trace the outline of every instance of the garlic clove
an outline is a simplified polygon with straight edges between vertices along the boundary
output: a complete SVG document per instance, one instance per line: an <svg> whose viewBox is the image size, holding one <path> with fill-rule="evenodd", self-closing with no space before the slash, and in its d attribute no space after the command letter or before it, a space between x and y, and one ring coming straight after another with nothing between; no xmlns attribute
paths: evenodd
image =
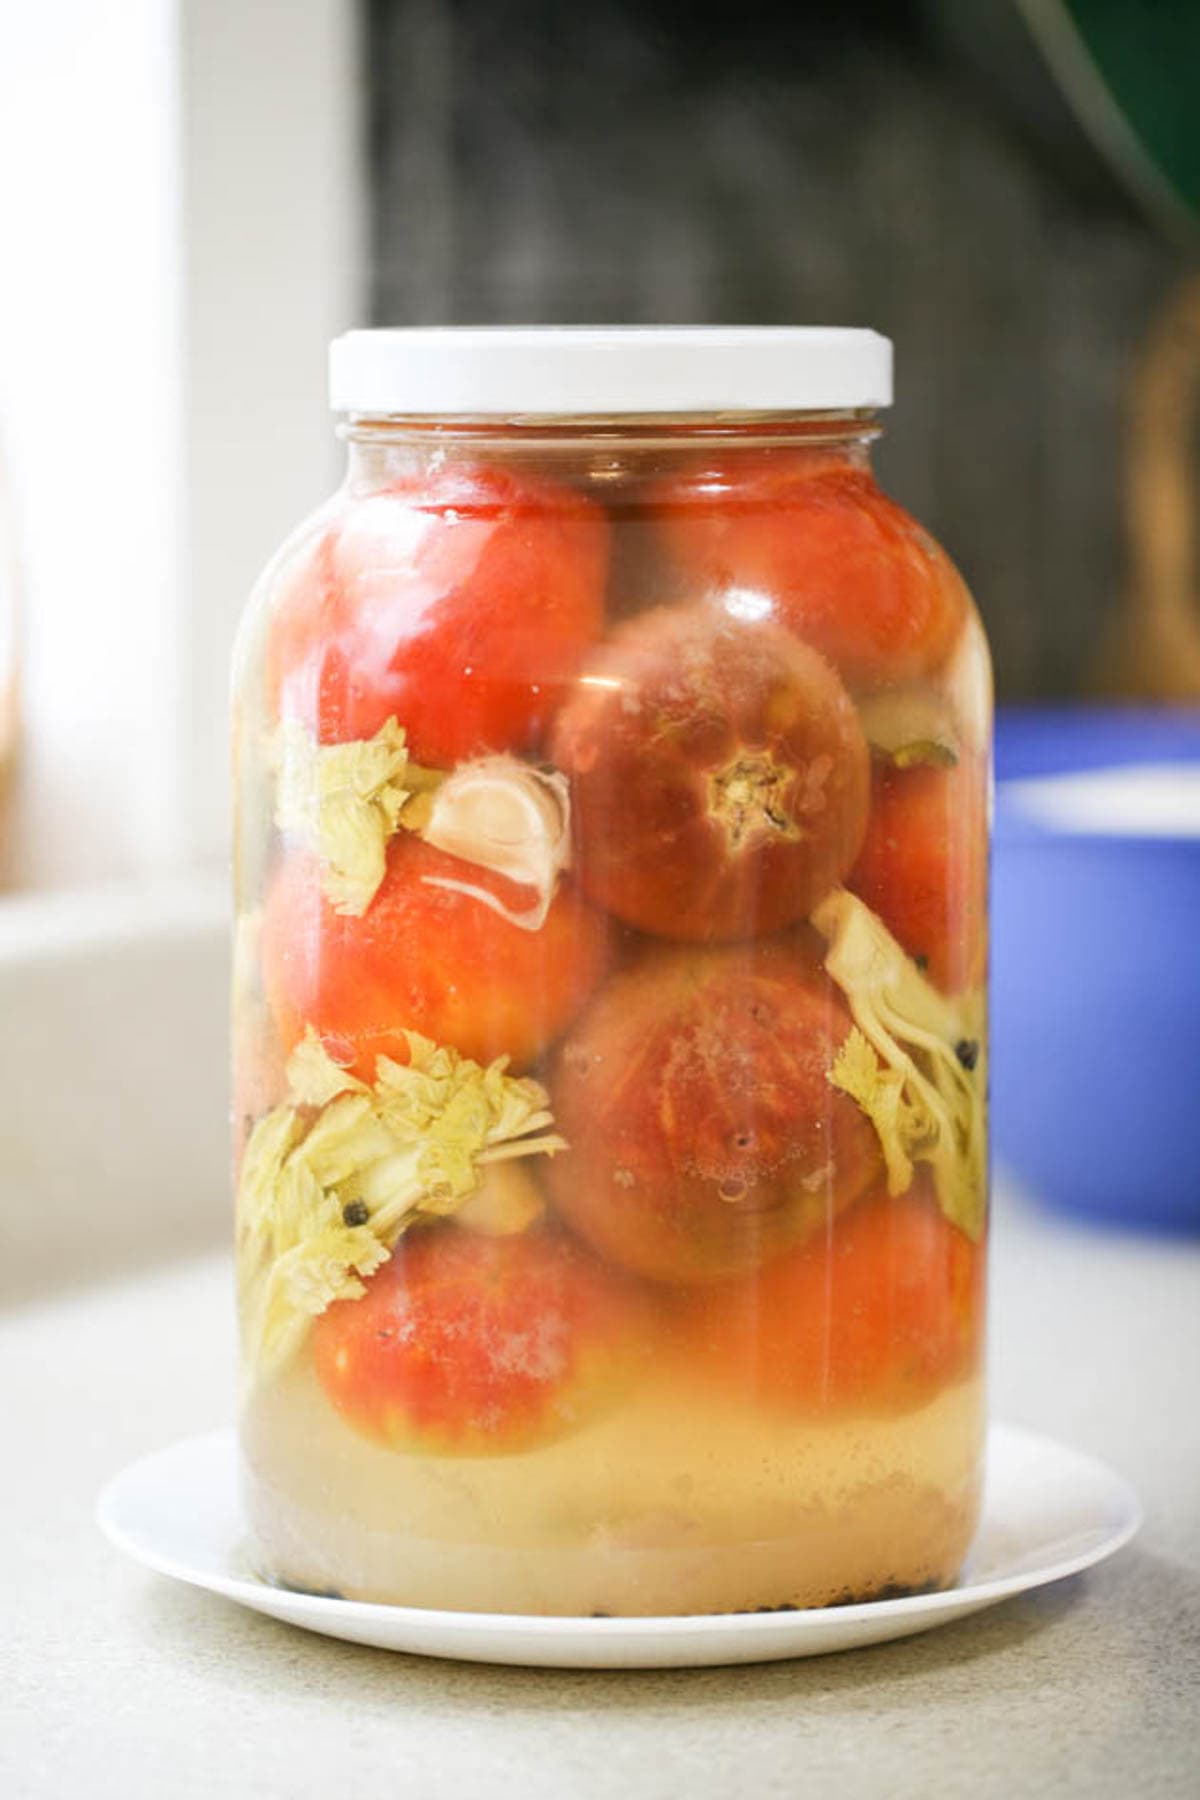
<svg viewBox="0 0 1200 1800"><path fill-rule="evenodd" d="M900 768L921 764L952 767L958 761L959 743L958 725L952 706L943 695L923 689L901 689L862 697L858 703L862 728L872 750Z"/></svg>
<svg viewBox="0 0 1200 1800"><path fill-rule="evenodd" d="M534 1178L515 1161L493 1163L484 1172L481 1184L460 1206L454 1216L459 1225L491 1237L517 1235L539 1221L545 1212L545 1201Z"/></svg>
<svg viewBox="0 0 1200 1800"><path fill-rule="evenodd" d="M431 794L427 817L418 829L423 840L438 849L536 891L538 903L517 913L487 891L467 883L429 877L431 884L473 894L523 927L537 930L543 922L558 879L570 860L570 803L566 778L557 773L547 774L506 755L494 755L460 766Z"/></svg>

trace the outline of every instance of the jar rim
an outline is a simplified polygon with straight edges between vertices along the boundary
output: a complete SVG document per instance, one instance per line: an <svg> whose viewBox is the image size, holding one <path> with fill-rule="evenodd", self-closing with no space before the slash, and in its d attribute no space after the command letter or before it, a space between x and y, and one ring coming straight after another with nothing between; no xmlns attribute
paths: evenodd
<svg viewBox="0 0 1200 1800"><path fill-rule="evenodd" d="M556 419L786 414L886 407L892 402L892 343L869 329L803 326L440 326L353 330L333 340L329 360L330 402L334 412L375 416Z"/></svg>

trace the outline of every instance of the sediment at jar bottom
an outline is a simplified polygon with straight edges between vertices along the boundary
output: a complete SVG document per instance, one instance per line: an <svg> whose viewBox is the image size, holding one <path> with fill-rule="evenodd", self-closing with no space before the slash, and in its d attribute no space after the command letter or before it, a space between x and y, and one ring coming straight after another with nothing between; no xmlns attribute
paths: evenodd
<svg viewBox="0 0 1200 1800"><path fill-rule="evenodd" d="M532 1453L487 1459L398 1456L345 1432L303 1362L249 1400L243 1419L243 1478L256 1567L273 1582L354 1599L454 1610L558 1615L669 1615L820 1606L948 1586L957 1575L977 1522L984 1423L983 1382L975 1377L948 1387L920 1409L889 1417L862 1415L813 1423L706 1397L704 1406L669 1378L588 1429Z"/></svg>

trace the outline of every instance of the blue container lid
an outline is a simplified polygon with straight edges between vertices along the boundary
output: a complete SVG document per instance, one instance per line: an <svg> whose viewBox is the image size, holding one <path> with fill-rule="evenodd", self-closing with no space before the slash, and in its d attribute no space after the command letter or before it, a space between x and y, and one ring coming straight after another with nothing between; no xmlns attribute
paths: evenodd
<svg viewBox="0 0 1200 1800"><path fill-rule="evenodd" d="M996 721L996 775L998 783L1041 775L1138 764L1200 760L1200 707L1161 708L1072 706L1010 706L999 709Z"/></svg>
<svg viewBox="0 0 1200 1800"><path fill-rule="evenodd" d="M1137 714L1112 716L1091 710L1080 714L1007 715L998 722L998 761L1002 764L996 791L995 834L997 845L1035 839L1061 846L1081 839L1142 845L1157 843L1195 857L1200 836L1200 715Z"/></svg>

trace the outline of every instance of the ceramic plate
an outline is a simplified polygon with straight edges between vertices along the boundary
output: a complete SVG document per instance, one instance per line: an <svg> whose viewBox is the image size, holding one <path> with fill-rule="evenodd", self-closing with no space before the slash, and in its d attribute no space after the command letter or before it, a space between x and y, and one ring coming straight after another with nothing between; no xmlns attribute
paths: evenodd
<svg viewBox="0 0 1200 1800"><path fill-rule="evenodd" d="M331 1636L398 1651L485 1662L582 1668L681 1667L775 1660L845 1650L917 1633L1087 1568L1122 1547L1138 1529L1141 1508L1128 1485L1100 1462L1025 1430L996 1424L989 1433L987 1482L982 1522L974 1549L957 1586L946 1592L824 1609L758 1614L618 1619L524 1616L425 1610L339 1600L275 1588L244 1573L235 1435L227 1430L181 1442L132 1465L109 1484L98 1501L98 1522L114 1544L136 1560L161 1573L219 1594L265 1614Z"/></svg>

